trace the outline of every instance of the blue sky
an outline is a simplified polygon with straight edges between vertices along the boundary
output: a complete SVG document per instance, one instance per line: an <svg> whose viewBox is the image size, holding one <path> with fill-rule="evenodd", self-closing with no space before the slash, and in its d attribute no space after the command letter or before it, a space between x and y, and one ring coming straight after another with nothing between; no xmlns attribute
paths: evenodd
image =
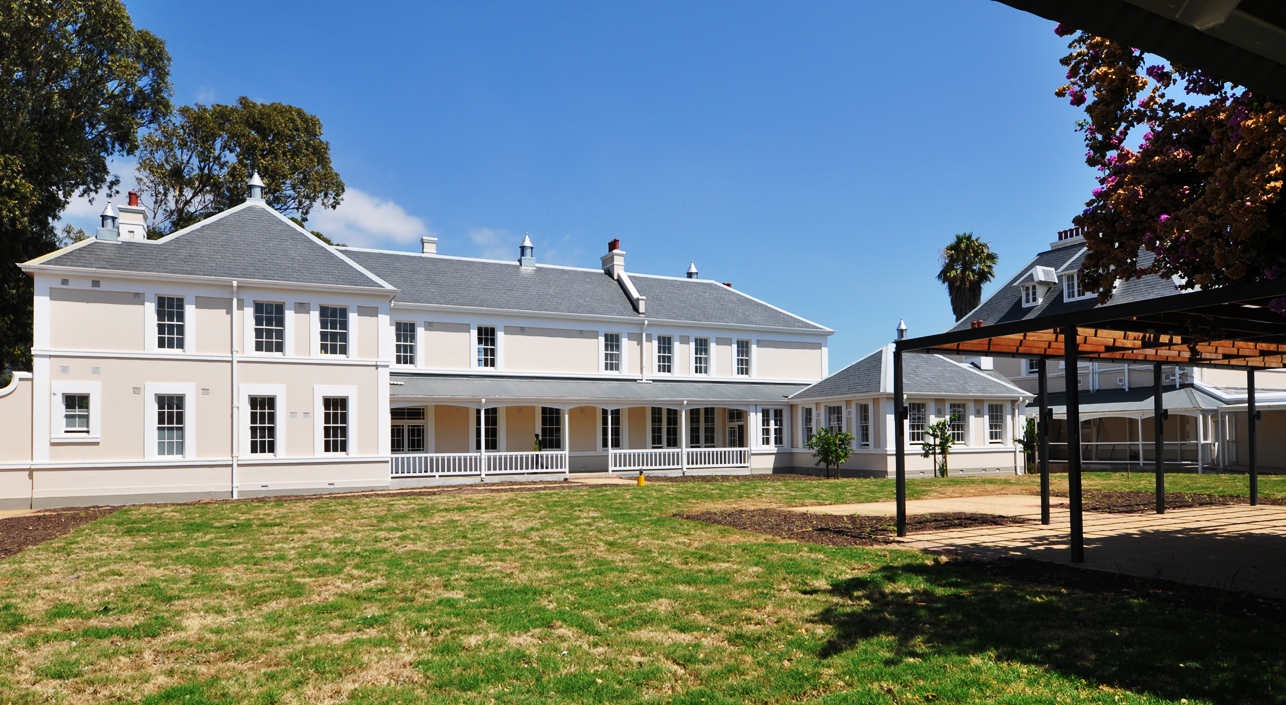
<svg viewBox="0 0 1286 705"><path fill-rule="evenodd" d="M608 239L621 238L628 270L680 276L694 260L705 278L717 279L836 330L831 342L831 368L835 370L889 340L901 315L915 336L940 331L954 323L944 288L934 279L941 247L957 232L973 231L999 251L999 275L1006 278L1071 222L1093 184L1073 122L1081 115L1051 94L1062 80L1065 42L1052 33L1052 23L987 0L880 3L481 3L170 2L128 1L133 21L165 38L172 56L175 103L232 102L242 96L297 105L322 118L335 166L349 187L347 201L336 213L315 213L309 225L352 244L417 250L420 234L434 233L446 255L515 257L522 234L531 233L539 261L595 267ZM93 222L89 208L74 204L67 220Z"/></svg>

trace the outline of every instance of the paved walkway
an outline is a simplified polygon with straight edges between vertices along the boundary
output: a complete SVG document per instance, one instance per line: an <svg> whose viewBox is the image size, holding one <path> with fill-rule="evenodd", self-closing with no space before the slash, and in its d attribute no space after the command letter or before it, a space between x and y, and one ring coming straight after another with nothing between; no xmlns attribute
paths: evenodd
<svg viewBox="0 0 1286 705"><path fill-rule="evenodd" d="M1165 515L1084 513L1086 568L1254 593L1286 599L1286 506L1235 505L1168 510ZM905 547L981 558L1024 557L1070 565L1069 521L1065 498L1051 499L1051 525L1044 526L1037 523L1007 526L990 526L908 534L901 542ZM959 512L981 512L1039 519L1039 496L986 496L907 501L908 513ZM803 507L796 510L839 514L894 515L894 502L881 503Z"/></svg>

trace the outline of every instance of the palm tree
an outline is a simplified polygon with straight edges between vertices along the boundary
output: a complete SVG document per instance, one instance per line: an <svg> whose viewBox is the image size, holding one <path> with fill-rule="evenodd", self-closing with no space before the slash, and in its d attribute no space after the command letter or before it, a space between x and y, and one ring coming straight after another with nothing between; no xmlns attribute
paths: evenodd
<svg viewBox="0 0 1286 705"><path fill-rule="evenodd" d="M953 312L958 322L981 303L983 286L993 279L998 257L985 242L970 233L960 233L942 252L942 267L936 278L947 286Z"/></svg>

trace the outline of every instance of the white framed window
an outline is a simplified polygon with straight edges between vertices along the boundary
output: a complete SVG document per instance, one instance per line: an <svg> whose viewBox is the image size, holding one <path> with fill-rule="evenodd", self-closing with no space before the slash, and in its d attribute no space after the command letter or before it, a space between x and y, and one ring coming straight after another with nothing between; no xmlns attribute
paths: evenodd
<svg viewBox="0 0 1286 705"><path fill-rule="evenodd" d="M348 397L323 397L323 419L322 423L323 435L323 453L348 453L349 434L348 421Z"/></svg>
<svg viewBox="0 0 1286 705"><path fill-rule="evenodd" d="M621 409L601 409L601 448L605 450L612 449L620 449L622 445L621 424Z"/></svg>
<svg viewBox="0 0 1286 705"><path fill-rule="evenodd" d="M477 368L493 369L497 368L497 329L493 326L476 326L476 364Z"/></svg>
<svg viewBox="0 0 1286 705"><path fill-rule="evenodd" d="M710 338L702 337L693 338L693 368L694 374L702 375L706 375L710 374Z"/></svg>
<svg viewBox="0 0 1286 705"><path fill-rule="evenodd" d="M285 347L285 320L284 303L253 301L255 353L284 353ZM323 352L325 352L325 342L323 342ZM345 354L343 353L325 353L329 354ZM325 333L323 333L323 341L325 341ZM326 309L331 307L321 307Z"/></svg>
<svg viewBox="0 0 1286 705"><path fill-rule="evenodd" d="M1088 298L1084 291L1082 283L1079 276L1079 272L1073 272L1062 275L1064 298L1067 301L1073 301L1081 299Z"/></svg>
<svg viewBox="0 0 1286 705"><path fill-rule="evenodd" d="M766 408L761 410L761 446L784 446L784 410L779 408Z"/></svg>
<svg viewBox="0 0 1286 705"><path fill-rule="evenodd" d="M348 356L348 309L344 307L321 305L319 309L320 341L320 354L325 355Z"/></svg>
<svg viewBox="0 0 1286 705"><path fill-rule="evenodd" d="M250 455L277 455L277 412L276 397L267 395L253 395L248 397L250 444Z"/></svg>
<svg viewBox="0 0 1286 705"><path fill-rule="evenodd" d="M360 418L357 407L357 387L353 385L313 385L313 421L314 455L351 455L355 453L359 430L356 420Z"/></svg>
<svg viewBox="0 0 1286 705"><path fill-rule="evenodd" d="M856 441L860 447L871 447L871 405L867 403L856 404L857 422L857 433Z"/></svg>
<svg viewBox="0 0 1286 705"><path fill-rule="evenodd" d="M1038 294L1038 288L1036 284L1025 284L1021 286L1022 296L1022 305L1025 307L1032 307L1036 305L1040 302L1040 298Z"/></svg>
<svg viewBox="0 0 1286 705"><path fill-rule="evenodd" d="M923 441L925 428L927 423L927 405L923 402L912 402L907 404L908 441L912 443L919 443Z"/></svg>
<svg viewBox="0 0 1286 705"><path fill-rule="evenodd" d="M1039 374L1039 359L1024 359L1024 374L1028 376L1034 376Z"/></svg>
<svg viewBox="0 0 1286 705"><path fill-rule="evenodd" d="M840 405L832 405L824 407L825 413L826 428L835 433L839 433L843 431L843 414L844 408Z"/></svg>
<svg viewBox="0 0 1286 705"><path fill-rule="evenodd" d="M735 364L735 372L737 376L749 376L751 373L751 342L748 340L737 340L735 344L735 351L736 355Z"/></svg>
<svg viewBox="0 0 1286 705"><path fill-rule="evenodd" d="M185 350L185 301L183 296L166 296L158 295L155 299L155 311L157 331L157 349Z"/></svg>
<svg viewBox="0 0 1286 705"><path fill-rule="evenodd" d="M415 322L399 321L395 323L395 364L414 366L416 362L416 326Z"/></svg>
<svg viewBox="0 0 1286 705"><path fill-rule="evenodd" d="M390 409L391 426L390 451L394 453L421 453L426 452L426 410L422 407L407 407Z"/></svg>
<svg viewBox="0 0 1286 705"><path fill-rule="evenodd" d="M156 453L158 457L176 456L181 457L185 456L186 417L185 413L186 397L181 394L158 394L155 398L157 414L156 424L157 444Z"/></svg>
<svg viewBox="0 0 1286 705"><path fill-rule="evenodd" d="M559 408L541 407L541 421L540 444L542 450L560 450L564 447L562 441L563 435L563 410Z"/></svg>
<svg viewBox="0 0 1286 705"><path fill-rule="evenodd" d="M100 412L101 386L100 382L66 382L52 381L51 385L50 426L50 440L54 443L75 443L96 442L100 440L101 416Z"/></svg>
<svg viewBox="0 0 1286 705"><path fill-rule="evenodd" d="M688 410L688 430L689 436L688 443L689 447L701 448L706 447L715 447L717 435L715 407L699 407Z"/></svg>
<svg viewBox="0 0 1286 705"><path fill-rule="evenodd" d="M604 333L603 338L603 367L604 371L613 372L618 372L622 371L622 358L621 337L621 333Z"/></svg>
<svg viewBox="0 0 1286 705"><path fill-rule="evenodd" d="M988 419L988 443L1004 443L1005 412L1004 405L999 403L988 403L987 407Z"/></svg>
<svg viewBox="0 0 1286 705"><path fill-rule="evenodd" d="M727 434L728 438L727 447L731 447L735 448L746 447L746 434L745 411L742 409L726 409Z"/></svg>
<svg viewBox="0 0 1286 705"><path fill-rule="evenodd" d="M963 403L950 403L948 408L949 418L949 427L954 443L959 444L965 444L967 435L967 404Z"/></svg>
<svg viewBox="0 0 1286 705"><path fill-rule="evenodd" d="M814 409L811 407L801 407L801 436L804 447L811 440L814 434Z"/></svg>
<svg viewBox="0 0 1286 705"><path fill-rule="evenodd" d="M143 389L146 401L145 433L146 455L147 459L178 458L195 458L196 434L195 383L146 383Z"/></svg>
<svg viewBox="0 0 1286 705"><path fill-rule="evenodd" d="M656 351L656 372L659 374L673 374L673 336L669 335L658 335L655 337Z"/></svg>
<svg viewBox="0 0 1286 705"><path fill-rule="evenodd" d="M673 408L651 407L651 448L679 448L679 431L680 423L679 410Z"/></svg>
<svg viewBox="0 0 1286 705"><path fill-rule="evenodd" d="M475 409L474 438L475 451L481 451L485 441L485 451L498 451L499 425L498 407L491 407L483 409Z"/></svg>

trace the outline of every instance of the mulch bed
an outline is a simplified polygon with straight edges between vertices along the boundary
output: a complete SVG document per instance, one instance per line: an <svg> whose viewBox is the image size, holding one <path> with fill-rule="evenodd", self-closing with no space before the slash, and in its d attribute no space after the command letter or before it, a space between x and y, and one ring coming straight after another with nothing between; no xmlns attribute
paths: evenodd
<svg viewBox="0 0 1286 705"><path fill-rule="evenodd" d="M730 527L783 538L833 546L867 546L891 544L895 537L895 519L889 516L837 515L769 509L714 511L677 515L681 518ZM1030 519L978 513L937 513L907 516L908 531L934 531L958 528L1032 523Z"/></svg>
<svg viewBox="0 0 1286 705"><path fill-rule="evenodd" d="M647 476L647 482L668 482L672 483L693 482L731 482L754 481L789 481L802 480L806 481L821 480L820 476L787 473L779 474L722 475L710 474L679 476Z"/></svg>
<svg viewBox="0 0 1286 705"><path fill-rule="evenodd" d="M114 513L121 507L88 507L51 510L37 514L0 519L0 560L14 555L26 548L64 535L85 524Z"/></svg>
<svg viewBox="0 0 1286 705"><path fill-rule="evenodd" d="M1155 512L1155 493L1143 491L1127 491L1087 490L1082 493L1082 511L1127 514L1143 514ZM1166 509L1175 509L1208 506L1248 505L1249 501L1247 497L1240 496L1191 493L1167 492L1165 496ZM1286 502L1280 499L1260 497L1260 503L1282 505ZM1050 493L1056 496L1067 497L1067 491Z"/></svg>

